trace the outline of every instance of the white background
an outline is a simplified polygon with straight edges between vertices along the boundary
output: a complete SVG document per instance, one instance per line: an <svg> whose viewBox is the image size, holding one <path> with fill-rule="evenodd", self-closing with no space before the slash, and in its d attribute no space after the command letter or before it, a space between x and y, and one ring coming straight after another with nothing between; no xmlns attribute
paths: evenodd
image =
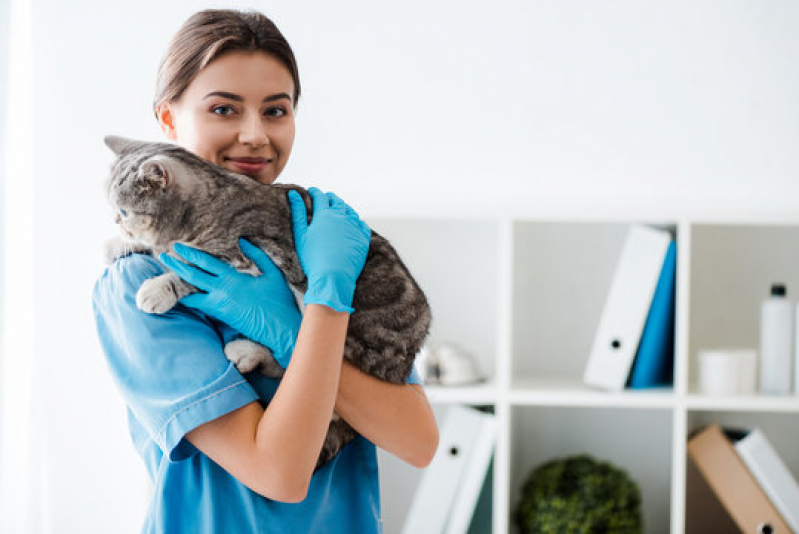
<svg viewBox="0 0 799 534"><path fill-rule="evenodd" d="M285 1L224 4L257 8L274 18L296 50L303 84L295 152L282 180L334 190L365 216L453 213L463 215L535 213L537 209L634 207L676 214L740 210L793 211L799 199L799 2L787 1L590 1L513 1L293 2ZM160 138L151 110L156 65L170 37L191 12L223 3L153 1L33 0L34 81L33 100L34 155L30 175L7 178L33 181L35 209L34 384L36 451L38 509L46 532L138 532L147 496L143 470L129 443L123 406L108 374L96 340L91 309L91 289L102 268L100 244L113 230L101 187L112 158L101 141L109 132L153 140Z"/></svg>

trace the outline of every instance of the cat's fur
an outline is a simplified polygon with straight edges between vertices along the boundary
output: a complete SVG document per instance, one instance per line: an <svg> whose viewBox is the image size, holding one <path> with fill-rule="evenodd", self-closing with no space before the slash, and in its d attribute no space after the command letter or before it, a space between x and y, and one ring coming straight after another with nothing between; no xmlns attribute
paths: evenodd
<svg viewBox="0 0 799 534"><path fill-rule="evenodd" d="M131 250L171 253L173 244L179 242L205 251L230 263L241 272L260 274L257 268L240 250L237 240L242 236L265 251L280 270L297 298L300 306L307 282L294 246L291 213L286 194L290 190L297 190L304 199L310 222L313 204L304 188L292 185L266 185L208 162L174 144L143 142L108 135L105 143L118 155L107 184L109 201L115 210L124 243L110 246L109 261ZM372 231L366 263L357 281L343 357L361 370L380 379L394 383L403 383L410 373L415 356L423 346L432 316L425 296L387 240ZM137 306L150 313L163 313L173 307L181 297L198 290L171 272L145 281L137 295ZM280 377L283 371L266 348L247 339L227 344L225 353L243 373L257 368L267 376ZM316 468L332 457L358 434L344 421L334 415Z"/></svg>

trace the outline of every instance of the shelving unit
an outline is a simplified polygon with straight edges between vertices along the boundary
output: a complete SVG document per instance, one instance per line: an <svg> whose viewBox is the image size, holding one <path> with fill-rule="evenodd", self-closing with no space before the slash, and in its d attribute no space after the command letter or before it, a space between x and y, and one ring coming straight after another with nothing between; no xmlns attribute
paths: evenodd
<svg viewBox="0 0 799 534"><path fill-rule="evenodd" d="M773 280L787 283L789 299L799 296L799 218L734 214L716 218L632 216L625 214L554 214L539 217L367 219L373 228L391 240L427 294L433 309L432 342L455 342L472 353L488 381L462 388L427 387L437 417L443 418L452 403L493 407L499 430L492 471L475 522L492 525L494 533L517 532L512 518L523 479L533 467L549 459L585 452L625 469L642 490L645 533L701 532L708 526L692 496L704 491L687 458L685 442L692 431L712 421L731 426L760 426L795 475L799 475L799 450L795 446L799 432L799 397L708 397L697 393L697 351L707 348L758 348L760 304ZM669 227L675 232L678 248L674 387L665 389L611 393L584 386L582 376L610 283L629 225L637 222ZM387 534L399 531L421 473L381 453L381 481Z"/></svg>

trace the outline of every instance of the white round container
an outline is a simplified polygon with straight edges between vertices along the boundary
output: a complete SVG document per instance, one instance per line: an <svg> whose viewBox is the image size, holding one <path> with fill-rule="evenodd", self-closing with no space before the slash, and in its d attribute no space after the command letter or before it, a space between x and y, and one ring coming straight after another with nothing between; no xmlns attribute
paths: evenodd
<svg viewBox="0 0 799 534"><path fill-rule="evenodd" d="M708 395L750 395L755 393L757 382L757 354L755 350L747 349L719 349L699 351L699 392Z"/></svg>

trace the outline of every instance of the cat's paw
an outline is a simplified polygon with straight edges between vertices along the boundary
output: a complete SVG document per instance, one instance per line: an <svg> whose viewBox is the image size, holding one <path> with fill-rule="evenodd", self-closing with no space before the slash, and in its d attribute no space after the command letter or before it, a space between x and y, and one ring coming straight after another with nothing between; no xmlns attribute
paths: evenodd
<svg viewBox="0 0 799 534"><path fill-rule="evenodd" d="M138 308L148 313L162 314L171 309L178 302L178 297L172 284L166 282L160 277L156 277L144 281L136 295L136 303Z"/></svg>
<svg viewBox="0 0 799 534"><path fill-rule="evenodd" d="M277 378L281 377L284 371L274 358L270 349L248 339L236 339L225 345L224 350L227 359L232 362L241 373L247 373L256 369L266 376Z"/></svg>

